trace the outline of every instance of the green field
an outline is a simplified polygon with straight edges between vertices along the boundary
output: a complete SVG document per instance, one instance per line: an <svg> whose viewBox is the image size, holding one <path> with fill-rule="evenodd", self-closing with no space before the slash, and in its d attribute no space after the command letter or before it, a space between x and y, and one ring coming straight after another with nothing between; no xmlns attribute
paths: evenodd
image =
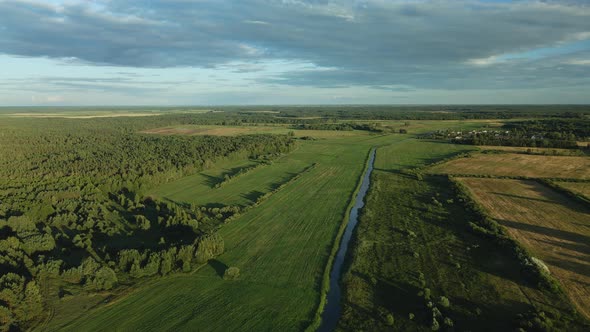
<svg viewBox="0 0 590 332"><path fill-rule="evenodd" d="M400 171L406 169L414 168L429 164L457 154L476 150L475 146L448 144L438 141L430 141L424 140L408 139L402 144L382 147L378 150L378 154L374 164L377 171Z"/></svg>
<svg viewBox="0 0 590 332"><path fill-rule="evenodd" d="M512 330L518 313L526 313L530 310L552 310L566 317L571 307L563 296L547 294L526 283L520 274L518 262L508 253L499 251L494 244L469 232L467 225L471 217L457 201L450 182L443 176L426 176L422 179L401 173L402 170L434 162L462 151L467 151L469 147L409 140L399 144L378 148L371 188L366 200L367 204L357 227L347 272L343 281L345 294L343 314L339 322L338 330L388 331L406 330L431 331L439 324L441 330L449 329L451 321L455 330ZM433 324L433 310L429 308L428 301L440 312ZM450 306L441 305L441 295L449 300ZM393 318L394 323L388 322L388 314ZM574 325L571 329L580 328Z"/></svg>
<svg viewBox="0 0 590 332"><path fill-rule="evenodd" d="M207 330L225 331L230 330L302 330L312 321L319 299L319 289L325 266L335 235L343 219L348 202L361 174L367 154L372 146L392 143L404 139L404 135L392 136L367 136L354 138L303 142L299 148L280 162L305 165L317 162L317 166L258 206L221 228L220 233L225 241L226 253L193 274L164 278L144 286L129 295L116 300L111 304L92 311L80 319L70 322L67 317L55 317L46 328L50 330L193 330L195 326L207 326ZM238 266L242 272L239 281L224 281L219 274L228 266ZM259 177L254 173L246 173L235 181L248 181L248 177Z"/></svg>
<svg viewBox="0 0 590 332"><path fill-rule="evenodd" d="M0 109L0 246L0 331L196 331L313 331L322 326L321 318L335 315L339 330L360 331L417 330L461 331L498 330L588 330L588 325L565 295L573 283L563 279L584 276L584 225L567 228L548 217L551 236L540 240L575 239L555 246L540 245L552 254L559 253L560 260L546 259L547 265L577 270L577 274L544 274L541 266L526 249L526 237L504 233L501 222L486 214L462 182L446 173L485 177L502 176L548 177L528 192L512 193L512 186L485 189L494 195L490 209L501 208L498 197L509 197L513 203L501 219L527 213L532 226L535 212L548 216L559 207L538 198L544 185L566 194L562 200L577 199L584 205L584 179L588 177L588 158L580 151L549 150L530 150L450 144L448 132L491 128L516 128L508 141L480 140L472 142L567 147L558 139L532 139L540 129L546 137L588 139L585 124L568 113L560 120L550 107L541 112L519 107L514 114L502 107L356 107L216 107L210 110L198 107L28 108ZM332 262L342 263L339 246L357 192L363 169L374 169L359 223L343 265L343 275L331 276ZM582 313L587 282L582 279L574 299ZM340 303L325 293L339 281L343 296ZM549 119L502 126L528 117ZM378 151L373 168L367 163L369 151Z"/></svg>
<svg viewBox="0 0 590 332"><path fill-rule="evenodd" d="M257 165L252 161L244 160L232 162L225 162L221 165L204 171L163 185L149 191L148 195L177 202L193 203L201 206L214 205L237 205L246 206L255 202L257 198L267 192L271 191L312 164L307 159L298 158L295 151L295 156L291 155L278 159L270 165L262 165L253 170L230 181L219 188L215 188L214 185L223 181L223 174L234 173L237 169Z"/></svg>

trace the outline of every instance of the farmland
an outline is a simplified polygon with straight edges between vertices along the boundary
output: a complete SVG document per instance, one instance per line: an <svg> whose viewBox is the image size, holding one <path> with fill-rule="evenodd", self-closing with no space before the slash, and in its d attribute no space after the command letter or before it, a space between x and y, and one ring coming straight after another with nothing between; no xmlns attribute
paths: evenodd
<svg viewBox="0 0 590 332"><path fill-rule="evenodd" d="M577 193L578 193L587 198L590 199L590 182L557 182L558 185L565 188Z"/></svg>
<svg viewBox="0 0 590 332"><path fill-rule="evenodd" d="M444 177L426 176L421 180L405 174L404 170L428 164L469 150L470 147L420 141L409 140L378 149L372 188L367 198L367 204L358 226L348 271L343 280L346 295L343 314L339 324L340 330L431 330L436 325L451 325L462 330L475 330L485 325L488 330L510 330L517 313L526 313L532 308L539 310L556 310L555 316L567 315L569 307L565 298L543 292L528 284L518 270L518 264L509 254L497 250L492 242L482 240L468 231L465 226L471 218L454 198L451 186ZM428 302L434 303L438 310L434 320ZM438 304L442 296L449 300L452 305ZM392 315L394 324L388 323L388 315ZM544 303L554 303L553 309Z"/></svg>
<svg viewBox="0 0 590 332"><path fill-rule="evenodd" d="M113 1L109 0L0 0L0 332L461 332L590 332L590 0L240 0Z"/></svg>
<svg viewBox="0 0 590 332"><path fill-rule="evenodd" d="M351 145L349 140L306 142L285 158L284 163L306 164L317 163L316 167L295 182L272 196L262 204L222 227L219 234L225 239L226 253L191 275L166 278L140 289L108 306L99 309L72 323L66 323L65 316L54 319L48 329L89 330L100 328L143 329L156 326L160 329L189 330L191 326L207 326L211 330L243 329L254 330L299 330L311 322L319 295L319 285L335 233L343 220L346 206L362 170L364 161L371 146L395 142L402 137L373 136L355 139L356 144ZM224 266L238 266L241 271L240 280L233 282L224 281L219 274ZM248 177L259 175L248 173L235 181L246 181ZM232 316L225 314L232 307ZM168 310L175 305L176 311ZM130 316L139 317L129 321Z"/></svg>
<svg viewBox="0 0 590 332"><path fill-rule="evenodd" d="M506 228L511 235L531 251L533 255L546 263L551 273L560 280L566 292L582 313L590 318L590 290L588 286L590 282L590 246L590 209L569 199L534 181L465 178L460 181L467 185L478 200L502 226Z"/></svg>
<svg viewBox="0 0 590 332"><path fill-rule="evenodd" d="M147 134L170 135L195 135L230 136L254 134L287 134L291 132L297 137L309 136L314 137L355 137L363 134L363 131L336 131L314 130L301 130L293 129L288 126L283 125L267 126L256 125L246 126L230 126L208 125L201 125L197 126L193 125L188 126L177 126L151 129L141 132Z"/></svg>
<svg viewBox="0 0 590 332"><path fill-rule="evenodd" d="M341 283L343 294L337 330L423 330L441 329L476 330L483 325L494 331L526 326L548 326L575 331L586 327L565 293L551 293L521 273L521 262L492 240L473 232L469 225L477 219L446 174L466 170L473 176L515 176L546 177L558 185L581 184L588 175L586 156L573 148L574 156L542 155L546 150L498 149L425 138L421 133L437 130L464 130L503 126L504 121L492 118L464 119L461 112L388 113L383 111L264 109L164 110L148 109L122 110L25 111L25 117L11 116L20 112L4 110L0 146L0 247L7 274L0 277L0 318L15 328L43 331L146 330L274 330L297 331L319 327L328 285L332 285L330 269L355 191L371 149L377 148L371 182L345 262ZM584 228L560 229L559 231L587 237ZM564 291L576 285L562 281ZM570 182L556 182L556 173ZM576 197L561 198L562 205ZM551 249L564 255L576 253ZM567 215L573 221L580 215Z"/></svg>
<svg viewBox="0 0 590 332"><path fill-rule="evenodd" d="M283 157L269 165L261 165L251 171L245 176L240 176L217 189L215 185L221 183L224 179L224 174L230 174L235 170L258 165L251 161L239 161L231 163L226 163L225 167L214 167L205 171L170 182L150 190L147 194L163 199L200 205L235 205L246 206L253 203L265 193L271 191L300 172L311 164L305 160L299 159L295 156Z"/></svg>
<svg viewBox="0 0 590 332"><path fill-rule="evenodd" d="M525 147L503 146L478 146L479 149L484 151L488 150L497 151L502 151L516 153L521 153L541 155L562 155L569 156L584 155L580 150L569 149L549 148L535 148Z"/></svg>
<svg viewBox="0 0 590 332"><path fill-rule="evenodd" d="M517 176L526 177L551 178L567 178L590 179L590 159L586 157L564 156L549 156L531 155L508 153L501 154L477 154L468 158L459 158L440 165L435 166L429 170L435 173L467 175Z"/></svg>

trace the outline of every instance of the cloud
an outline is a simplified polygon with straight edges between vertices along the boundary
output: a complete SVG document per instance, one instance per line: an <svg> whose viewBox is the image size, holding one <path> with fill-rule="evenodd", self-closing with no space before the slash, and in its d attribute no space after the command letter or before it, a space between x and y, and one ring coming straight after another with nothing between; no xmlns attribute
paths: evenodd
<svg viewBox="0 0 590 332"><path fill-rule="evenodd" d="M466 63L471 65L478 66L488 66L497 63L499 60L498 56L490 56L490 57L474 59L469 59Z"/></svg>
<svg viewBox="0 0 590 332"><path fill-rule="evenodd" d="M586 66L590 66L590 59L573 59L566 62L568 64L575 65Z"/></svg>
<svg viewBox="0 0 590 332"><path fill-rule="evenodd" d="M5 90L24 91L49 93L96 92L105 92L119 94L123 94L144 95L162 92L168 89L185 84L190 84L194 82L190 80L153 80L137 79L139 75L127 75L116 77L63 77L53 76L17 79L6 79L0 82L0 87ZM61 100L55 100L51 102L58 102ZM50 102L50 100L45 101Z"/></svg>
<svg viewBox="0 0 590 332"><path fill-rule="evenodd" d="M523 1L508 3L496 3L487 1L313 0L306 1L288 0L211 0L189 1L184 0L67 2L51 5L36 1L0 1L0 52L20 56L55 58L100 65L159 68L188 66L206 68L217 68L233 63L254 63L278 61L289 61L314 64L316 69L296 70L259 79L260 83L300 86L337 87L357 85L372 86L403 86L429 88L491 88L503 86L542 87L563 82L576 85L589 82L571 69L558 69L560 64L552 59L506 59L502 55L525 53L539 48L564 47L571 42L588 40L590 36L590 7L582 1ZM583 60L562 60L562 64L579 66ZM242 72L246 73L256 70L244 67Z"/></svg>
<svg viewBox="0 0 590 332"><path fill-rule="evenodd" d="M32 96L30 100L34 103L46 104L44 103L61 103L65 101L65 98L61 96L55 95L51 95L47 96Z"/></svg>

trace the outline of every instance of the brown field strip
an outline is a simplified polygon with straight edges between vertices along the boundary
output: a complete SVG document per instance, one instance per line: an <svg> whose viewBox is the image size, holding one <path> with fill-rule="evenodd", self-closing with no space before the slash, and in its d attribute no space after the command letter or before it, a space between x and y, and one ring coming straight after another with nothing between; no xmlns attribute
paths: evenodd
<svg viewBox="0 0 590 332"><path fill-rule="evenodd" d="M478 146L478 148L485 151L488 150L493 150L519 153L529 152L533 154L544 154L549 155L553 154L558 155L575 155L581 153L579 149L573 149L551 148L525 147L502 146Z"/></svg>
<svg viewBox="0 0 590 332"><path fill-rule="evenodd" d="M182 126L180 127L171 127L159 128L143 131L143 133L169 135L201 135L224 136L233 136L243 134L253 134L263 132L270 132L283 129L279 127L266 127L262 126L258 127L251 126L237 127L215 126Z"/></svg>
<svg viewBox="0 0 590 332"><path fill-rule="evenodd" d="M468 187L480 204L502 225L506 228L510 235L526 247L536 257L542 260L548 267L552 275L560 281L566 293L581 313L590 318L590 208L582 204L570 200L565 196L535 181L498 179L465 178L459 180Z"/></svg>
<svg viewBox="0 0 590 332"><path fill-rule="evenodd" d="M538 178L567 178L590 179L590 157L529 155L509 153L503 153L501 154L477 154L471 157L455 159L443 164L430 168L430 172L442 174L458 174L481 175L508 176L520 176Z"/></svg>
<svg viewBox="0 0 590 332"><path fill-rule="evenodd" d="M78 114L56 113L20 113L6 114L6 116L17 118L55 118L78 119L107 118L124 117L134 117L157 116L162 115L162 113L144 112L146 113L122 113L92 114Z"/></svg>
<svg viewBox="0 0 590 332"><path fill-rule="evenodd" d="M200 135L223 136L251 135L254 134L284 134L293 133L295 137L299 137L310 136L316 138L334 138L341 137L364 136L371 134L367 131L353 130L347 131L325 130L305 130L293 129L286 125L244 126L228 126L206 125L183 125L181 126L163 127L146 130L139 132L146 134L171 135Z"/></svg>

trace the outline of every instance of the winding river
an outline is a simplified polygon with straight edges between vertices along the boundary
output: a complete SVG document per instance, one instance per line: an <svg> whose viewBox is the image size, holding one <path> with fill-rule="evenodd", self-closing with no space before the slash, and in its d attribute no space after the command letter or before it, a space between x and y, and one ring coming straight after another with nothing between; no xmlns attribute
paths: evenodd
<svg viewBox="0 0 590 332"><path fill-rule="evenodd" d="M351 238L354 230L358 222L358 215L359 211L364 205L364 198L368 190L370 182L370 176L373 170L373 166L375 157L375 149L373 148L370 154L368 167L363 177L360 189L355 198L355 203L350 212L349 219L330 273L330 287L327 296L327 302L322 315L321 325L318 331L323 332L330 332L334 330L337 324L341 312L341 308L340 304L342 293L340 285L340 281L343 270L343 265Z"/></svg>

